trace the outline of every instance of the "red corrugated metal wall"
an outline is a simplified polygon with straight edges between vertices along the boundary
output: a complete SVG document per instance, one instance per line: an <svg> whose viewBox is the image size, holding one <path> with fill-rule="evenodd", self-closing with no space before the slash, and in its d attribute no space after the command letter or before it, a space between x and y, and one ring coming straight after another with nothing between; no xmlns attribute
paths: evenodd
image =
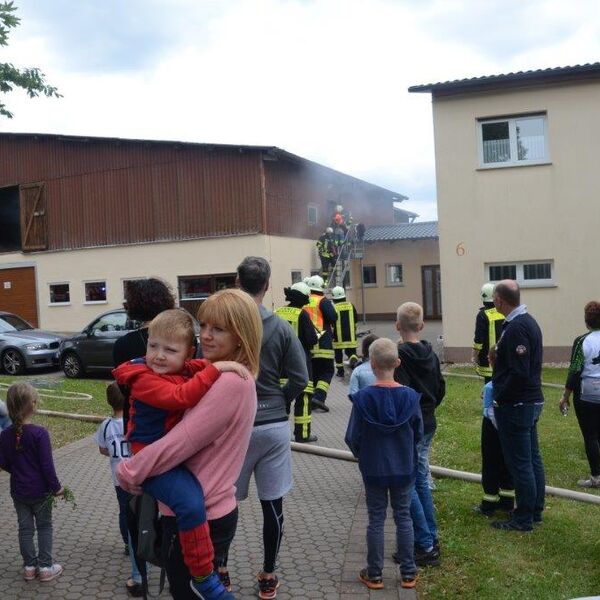
<svg viewBox="0 0 600 600"><path fill-rule="evenodd" d="M330 223L335 205L340 204L351 212L355 223L361 222L367 225L376 225L393 223L393 204L388 193L387 197L379 188L311 163L299 163L280 160L264 160L266 197L267 229L269 234L316 239ZM308 222L308 204L317 206L317 224L311 226Z"/></svg>
<svg viewBox="0 0 600 600"><path fill-rule="evenodd" d="M261 231L261 152L242 152L234 148L228 149L181 145L171 143L89 140L0 136L0 187L45 181L48 250L169 240L177 240L253 233Z"/></svg>

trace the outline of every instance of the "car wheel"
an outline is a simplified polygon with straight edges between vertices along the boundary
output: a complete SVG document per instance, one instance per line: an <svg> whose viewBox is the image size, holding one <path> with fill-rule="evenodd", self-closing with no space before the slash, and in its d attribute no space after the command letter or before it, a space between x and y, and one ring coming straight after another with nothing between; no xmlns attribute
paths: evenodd
<svg viewBox="0 0 600 600"><path fill-rule="evenodd" d="M85 373L82 362L76 354L71 351L63 356L61 363L62 368L65 374L69 378L77 378L82 377Z"/></svg>
<svg viewBox="0 0 600 600"><path fill-rule="evenodd" d="M10 375L22 375L25 371L25 359L19 351L15 349L7 349L2 355L2 366L5 372Z"/></svg>

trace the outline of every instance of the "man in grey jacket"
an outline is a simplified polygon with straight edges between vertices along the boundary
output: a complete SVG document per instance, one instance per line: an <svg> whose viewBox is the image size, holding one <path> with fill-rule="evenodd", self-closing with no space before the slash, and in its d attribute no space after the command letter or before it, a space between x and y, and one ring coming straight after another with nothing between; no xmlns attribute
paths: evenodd
<svg viewBox="0 0 600 600"><path fill-rule="evenodd" d="M267 261L260 257L246 257L237 268L239 286L254 298L259 307L263 325L263 334L260 358L260 369L256 383L258 402L257 414L247 454L236 485L238 502L247 498L250 478L253 472L263 513L264 524L263 529L264 559L263 570L258 574L259 597L266 599L275 598L279 582L274 569L283 531L283 497L290 491L292 484L290 437L288 415L290 403L301 393L308 383L308 375L303 348L290 325L262 305L263 298L268 289L271 270ZM280 383L281 378L288 380L283 387Z"/></svg>

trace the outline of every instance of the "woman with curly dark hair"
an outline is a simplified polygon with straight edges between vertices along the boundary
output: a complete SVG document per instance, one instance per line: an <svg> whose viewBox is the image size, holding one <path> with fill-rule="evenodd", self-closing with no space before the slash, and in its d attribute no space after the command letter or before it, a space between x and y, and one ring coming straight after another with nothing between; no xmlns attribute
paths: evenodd
<svg viewBox="0 0 600 600"><path fill-rule="evenodd" d="M587 488L600 488L600 302L592 301L586 304L584 310L584 320L589 331L575 339L572 349L570 366L564 392L559 405L562 413L566 415L568 409L571 392L574 397L574 408L584 440L585 449L590 469L590 477L576 482L579 486Z"/></svg>

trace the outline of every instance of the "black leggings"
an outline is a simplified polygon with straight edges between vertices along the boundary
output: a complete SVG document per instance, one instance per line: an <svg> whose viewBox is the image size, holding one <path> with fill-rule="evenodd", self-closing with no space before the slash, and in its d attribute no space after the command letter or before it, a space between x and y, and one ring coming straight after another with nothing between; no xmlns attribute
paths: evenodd
<svg viewBox="0 0 600 600"><path fill-rule="evenodd" d="M283 523L284 521L282 503L282 497L274 500L266 501L261 500L261 505L263 513L263 530L264 562L263 569L265 573L274 573L276 562L283 533Z"/></svg>
<svg viewBox="0 0 600 600"><path fill-rule="evenodd" d="M584 440L585 449L590 469L591 475L596 476L600 475L600 404L592 402L584 401L575 397L573 403L575 411Z"/></svg>

